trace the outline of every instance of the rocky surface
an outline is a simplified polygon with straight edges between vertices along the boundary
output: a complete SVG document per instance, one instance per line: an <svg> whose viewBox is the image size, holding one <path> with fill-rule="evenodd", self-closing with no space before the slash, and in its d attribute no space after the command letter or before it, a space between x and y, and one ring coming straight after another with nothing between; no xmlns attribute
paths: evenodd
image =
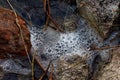
<svg viewBox="0 0 120 80"><path fill-rule="evenodd" d="M109 48L108 50L100 50L102 51L96 50L90 50L93 45L99 48L106 45L110 45L113 43L108 41L111 41L108 39L107 43L102 40L104 40L99 33L99 29L97 25L101 25L98 23L103 23L104 21L107 25L109 21L111 25L113 20L113 18L118 14L112 10L119 8L118 7L118 0L90 0L84 0L86 2L86 5L88 8L87 14L90 10L91 11L95 14L95 16L91 16L91 14L88 16L83 17L80 13L80 15L76 14L76 10L77 6L70 3L70 5L69 6L69 1L63 2L61 2L65 0L56 1L58 0L51 0L51 14L53 18L54 19L58 22L65 31L65 33L63 33L59 32L52 28L49 27L53 26L52 27L54 26L50 24L46 31L43 31L43 29L45 21L45 17L43 9L43 5L42 1L38 0L34 1L35 0L11 0L11 2L16 11L23 17L28 24L31 35L31 39L32 45L37 51L37 54L40 58L45 68L48 64L51 59L54 63L55 73L58 73L58 79L65 79L72 80L80 78L81 79L85 80L86 78L90 78L96 74L101 66L101 64L108 62L110 58L109 52ZM6 1L0 0L1 7L2 6L3 6L7 8L10 8ZM77 4L78 6L80 1L84 1L82 0L75 0L78 1ZM103 30L101 29L106 27L102 25L100 28L100 30ZM85 57L83 60L84 55L88 55L90 57ZM73 67L69 67L72 66L76 65L77 66ZM82 75L78 76L77 73ZM75 64L78 62L79 63L78 65ZM91 17L93 17L92 20L91 22ZM111 27L109 25L107 28ZM4 66L6 66L3 61ZM73 74L75 76L70 76ZM71 2L74 0L70 0ZM62 72L60 72L61 70L62 68ZM40 73L37 71L36 69L37 73ZM84 72L83 73L83 74L80 73ZM63 64L65 65L60 65Z"/></svg>
<svg viewBox="0 0 120 80"><path fill-rule="evenodd" d="M82 11L82 13L88 12L86 14L89 14L89 16L83 16L87 19L89 19L89 18L93 20L90 21L93 21L96 25L97 23L97 26L101 28L104 32L106 38L107 32L108 32L110 27L112 26L113 22L115 19L116 18L118 17L119 1L120 0L76 0L77 2L77 6L80 10L80 6L81 8L83 4L84 6L89 8L88 9L86 12L84 8ZM97 22L92 18L90 17L92 17L96 18ZM84 15L85 15L85 14L81 14ZM90 14L91 13L93 14Z"/></svg>
<svg viewBox="0 0 120 80"><path fill-rule="evenodd" d="M89 75L89 68L88 70L89 67L86 61L85 55L84 57L81 57L81 56L74 54L76 55L69 55L63 56L58 60L57 69L58 70L56 74L57 74L56 78L58 78L55 80L84 80L88 79Z"/></svg>
<svg viewBox="0 0 120 80"><path fill-rule="evenodd" d="M112 56L110 63L106 65L105 66L99 73L99 75L97 79L98 80L119 80L120 78L120 48L116 48L118 49L115 49L111 52Z"/></svg>

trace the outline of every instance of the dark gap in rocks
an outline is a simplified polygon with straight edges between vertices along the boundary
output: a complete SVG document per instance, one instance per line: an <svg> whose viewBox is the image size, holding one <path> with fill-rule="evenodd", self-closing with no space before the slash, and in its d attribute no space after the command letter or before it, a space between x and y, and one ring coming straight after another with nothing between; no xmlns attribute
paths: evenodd
<svg viewBox="0 0 120 80"><path fill-rule="evenodd" d="M94 80L94 79L97 75L102 66L102 60L100 55L97 55L94 59L92 65L92 69L88 70L90 71L88 78L88 80Z"/></svg>

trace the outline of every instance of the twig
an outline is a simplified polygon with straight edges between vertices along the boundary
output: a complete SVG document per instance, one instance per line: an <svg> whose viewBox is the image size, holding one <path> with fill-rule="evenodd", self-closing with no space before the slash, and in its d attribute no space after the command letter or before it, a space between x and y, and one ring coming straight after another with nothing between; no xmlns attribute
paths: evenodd
<svg viewBox="0 0 120 80"><path fill-rule="evenodd" d="M40 58L38 56L34 56L34 57L41 69L45 72L45 70L40 62Z"/></svg>
<svg viewBox="0 0 120 80"><path fill-rule="evenodd" d="M34 72L33 74L34 70L34 62L33 61L35 60L39 66L41 70L42 68L43 72L46 73L46 71L40 62L40 57L36 55L35 54L37 53L35 49L33 48L34 53L33 55L31 54L33 58L32 59L32 64L33 62L32 67L32 80L34 80ZM48 69L50 65L51 64L49 64ZM43 75L44 78L44 73ZM51 62L50 61L50 63L51 63ZM47 74L45 74L45 75L46 75Z"/></svg>
<svg viewBox="0 0 120 80"><path fill-rule="evenodd" d="M64 30L59 26L55 20L53 20L51 16L49 16L51 15L47 13L47 15L53 24L55 25L56 29L57 29L61 32L64 32Z"/></svg>
<svg viewBox="0 0 120 80"><path fill-rule="evenodd" d="M49 19L55 26L55 28L61 32L64 32L62 28L59 26L55 20L53 20L50 14L50 4L49 0L44 0L44 10L46 14L47 18L45 27L44 28L45 31L48 25Z"/></svg>
<svg viewBox="0 0 120 80"><path fill-rule="evenodd" d="M46 13L47 2L46 4L47 0L44 0L43 5L44 3L44 10Z"/></svg>
<svg viewBox="0 0 120 80"><path fill-rule="evenodd" d="M54 65L52 64L51 72L50 73L49 80L53 80L53 75Z"/></svg>
<svg viewBox="0 0 120 80"><path fill-rule="evenodd" d="M47 27L48 29L49 17L47 17L47 18L44 29L42 30L45 31L46 31Z"/></svg>
<svg viewBox="0 0 120 80"><path fill-rule="evenodd" d="M32 63L30 59L30 56L29 56L27 48L25 44L25 40L24 39L22 30L20 25L19 22L17 15L17 14L14 9L9 0L7 0L7 1L9 5L13 11L14 14L16 18L15 21L16 19L16 23L20 31L21 38L23 42L24 47L27 54L27 56L29 60L30 64Z"/></svg>
<svg viewBox="0 0 120 80"><path fill-rule="evenodd" d="M116 45L114 46L107 46L101 47L99 48L95 47L89 50L103 50L107 49L120 47L120 45Z"/></svg>
<svg viewBox="0 0 120 80"><path fill-rule="evenodd" d="M47 17L47 13L50 14L50 5L49 0L44 0L44 11L46 15L47 19L46 18L45 28L44 26L43 31L45 31L47 29L49 21L49 17Z"/></svg>
<svg viewBox="0 0 120 80"><path fill-rule="evenodd" d="M35 60L36 50L34 48L34 54L32 55L31 53L32 57L32 65L31 63L32 69L32 80L34 80L34 66Z"/></svg>
<svg viewBox="0 0 120 80"><path fill-rule="evenodd" d="M52 61L50 61L48 66L44 73L39 79L39 80L43 80L44 76L47 75L48 70Z"/></svg>
<svg viewBox="0 0 120 80"><path fill-rule="evenodd" d="M98 25L102 25L107 26L119 27L120 25L118 24L113 24L102 23Z"/></svg>

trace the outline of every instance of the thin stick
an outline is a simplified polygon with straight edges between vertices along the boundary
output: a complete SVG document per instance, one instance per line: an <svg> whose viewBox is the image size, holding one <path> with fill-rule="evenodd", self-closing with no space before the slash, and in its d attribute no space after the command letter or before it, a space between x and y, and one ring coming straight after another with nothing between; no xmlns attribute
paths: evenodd
<svg viewBox="0 0 120 80"><path fill-rule="evenodd" d="M53 20L50 14L51 10L50 12L50 1L48 0L49 1L45 0L44 1L44 10L46 14L47 18L46 23L44 30L46 30L47 29L49 20L51 20L51 22L56 26L54 27L60 31L60 32L64 32L62 28L59 26L55 20Z"/></svg>
<svg viewBox="0 0 120 80"><path fill-rule="evenodd" d="M10 0L7 0L7 1L9 5L13 11L14 14L16 18L15 21L16 19L16 23L20 31L21 38L23 42L25 50L27 54L27 56L29 60L30 64L32 63L30 59L30 57L28 53L27 46L26 47L25 43L22 30L20 25L19 22L17 15L17 14L14 9L10 2L8 1Z"/></svg>
<svg viewBox="0 0 120 80"><path fill-rule="evenodd" d="M43 70L44 74L46 71L43 67L41 63L40 62L40 57L36 55L35 54L37 53L35 49L33 48L34 53L33 55L31 54L33 58L32 61L33 65L32 63L32 80L34 80L34 72L33 74L34 70L34 61L33 63L34 60L38 63L39 67Z"/></svg>
<svg viewBox="0 0 120 80"><path fill-rule="evenodd" d="M49 18L47 15L47 13L50 14L50 7L49 0L44 0L44 10L47 18L44 29L42 30L44 31L48 28Z"/></svg>
<svg viewBox="0 0 120 80"><path fill-rule="evenodd" d="M51 15L47 13L47 15L50 19L52 23L57 27L55 28L62 32L64 32L62 28L58 25L56 21L51 18L53 17L49 16Z"/></svg>
<svg viewBox="0 0 120 80"><path fill-rule="evenodd" d="M42 30L44 31L48 28L49 16L48 18L47 13L50 14L48 6L47 7L48 3L47 0L44 0L47 2L44 2L44 7L45 9L44 10L46 14L47 19L45 25L44 29Z"/></svg>
<svg viewBox="0 0 120 80"><path fill-rule="evenodd" d="M92 49L90 50L103 50L113 48L120 47L120 45L116 45L114 46L107 46L101 47L99 48L95 47Z"/></svg>
<svg viewBox="0 0 120 80"><path fill-rule="evenodd" d="M47 0L44 0L43 5L44 3L44 10L46 13L46 7L47 3L46 5Z"/></svg>
<svg viewBox="0 0 120 80"><path fill-rule="evenodd" d="M31 63L32 69L32 80L34 80L34 66L35 60L36 50L34 50L34 54L32 56L32 65Z"/></svg>
<svg viewBox="0 0 120 80"><path fill-rule="evenodd" d="M48 7L48 13L51 14L50 5L50 0L47 1Z"/></svg>
<svg viewBox="0 0 120 80"><path fill-rule="evenodd" d="M45 72L45 70L40 62L40 60L38 56L36 56L34 57L41 69Z"/></svg>
<svg viewBox="0 0 120 80"><path fill-rule="evenodd" d="M52 66L50 74L49 80L53 80L53 74L54 66L52 62Z"/></svg>
<svg viewBox="0 0 120 80"><path fill-rule="evenodd" d="M48 66L44 73L39 79L39 80L43 80L44 76L47 75L48 70L52 61L50 61Z"/></svg>
<svg viewBox="0 0 120 80"><path fill-rule="evenodd" d="M42 30L45 31L46 31L47 27L48 29L49 17L47 17L47 18L44 29Z"/></svg>
<svg viewBox="0 0 120 80"><path fill-rule="evenodd" d="M44 10L46 14L47 18L44 29L42 30L44 31L48 28L49 18L47 15L47 13L50 14L50 4L49 0L47 1L48 0L44 0Z"/></svg>
<svg viewBox="0 0 120 80"><path fill-rule="evenodd" d="M119 24L112 24L102 23L99 25L111 26L116 27L120 26Z"/></svg>

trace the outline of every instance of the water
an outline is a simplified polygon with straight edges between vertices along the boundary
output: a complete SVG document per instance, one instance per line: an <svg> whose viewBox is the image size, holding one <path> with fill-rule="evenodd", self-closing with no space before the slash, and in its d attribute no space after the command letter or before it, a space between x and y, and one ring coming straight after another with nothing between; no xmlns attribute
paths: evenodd
<svg viewBox="0 0 120 80"><path fill-rule="evenodd" d="M59 3L59 1L57 1L51 0L51 14L54 20L58 21L56 22L58 23L64 27L66 27L62 25L67 21L71 23L72 20L76 22L72 27L74 27L74 30L70 31L69 31L65 29L65 33L62 33L53 29L49 27L46 31L43 31L43 26L45 23L45 17L43 9L43 5L42 1L38 0L34 1L35 0L25 0L27 1L21 0L9 0L11 1L13 6L18 13L19 14L24 18L27 23L28 26L31 33L31 41L32 45L37 51L38 56L40 56L44 65L46 66L49 62L50 60L54 60L55 61L62 56L69 54L78 54L81 56L86 55L86 54L90 55L89 59L87 59L89 66L90 64L91 69L93 64L95 56L99 55L102 57L103 61L105 61L107 62L109 58L109 53L108 55L107 50L99 51L90 51L91 45L96 45L96 47L100 47L104 45L110 44L109 41L104 43L101 37L97 34L95 30L88 25L87 23L82 17L75 14L76 6L72 6L68 5L65 3ZM7 3L4 2L6 1L0 0L0 4L3 6L8 8L9 7ZM32 25L30 25L30 20L32 23ZM74 18L72 17L73 15L74 17ZM68 25L72 26L69 24L68 24ZM69 26L68 27L69 29Z"/></svg>

